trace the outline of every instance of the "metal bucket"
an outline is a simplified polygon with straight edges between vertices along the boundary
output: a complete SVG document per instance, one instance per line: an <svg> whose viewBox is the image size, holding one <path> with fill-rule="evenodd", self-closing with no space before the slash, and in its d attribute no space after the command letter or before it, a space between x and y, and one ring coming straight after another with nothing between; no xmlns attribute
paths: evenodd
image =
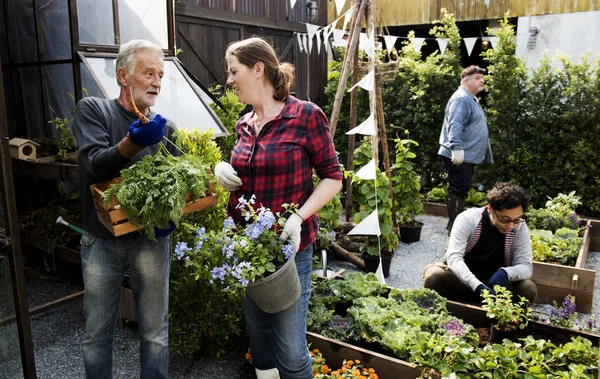
<svg viewBox="0 0 600 379"><path fill-rule="evenodd" d="M300 295L301 289L295 262L295 253L281 268L262 280L249 284L246 289L246 293L257 305L261 310L267 313L276 313L288 308L296 302Z"/></svg>

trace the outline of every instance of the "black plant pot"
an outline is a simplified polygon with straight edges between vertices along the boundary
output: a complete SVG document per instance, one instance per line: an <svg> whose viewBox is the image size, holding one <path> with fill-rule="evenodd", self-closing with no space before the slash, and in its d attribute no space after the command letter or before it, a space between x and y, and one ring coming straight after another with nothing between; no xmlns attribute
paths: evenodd
<svg viewBox="0 0 600 379"><path fill-rule="evenodd" d="M408 243L419 242L423 223L418 221L415 223L418 225L399 225L400 233L400 240L405 243L410 244Z"/></svg>
<svg viewBox="0 0 600 379"><path fill-rule="evenodd" d="M379 265L379 256L374 256L363 253L362 255L364 259L365 267L365 272L370 273L375 273ZM383 274L385 278L389 277L390 271L391 261L394 254L390 252L382 251L381 254L382 266Z"/></svg>

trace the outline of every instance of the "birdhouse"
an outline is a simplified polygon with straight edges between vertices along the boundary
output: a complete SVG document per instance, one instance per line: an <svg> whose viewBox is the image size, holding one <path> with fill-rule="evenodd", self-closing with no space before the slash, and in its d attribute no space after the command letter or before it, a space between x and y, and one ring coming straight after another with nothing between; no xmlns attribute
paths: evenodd
<svg viewBox="0 0 600 379"><path fill-rule="evenodd" d="M39 144L28 139L18 138L14 138L9 140L10 152L11 156L18 159L29 160L36 161L37 148Z"/></svg>

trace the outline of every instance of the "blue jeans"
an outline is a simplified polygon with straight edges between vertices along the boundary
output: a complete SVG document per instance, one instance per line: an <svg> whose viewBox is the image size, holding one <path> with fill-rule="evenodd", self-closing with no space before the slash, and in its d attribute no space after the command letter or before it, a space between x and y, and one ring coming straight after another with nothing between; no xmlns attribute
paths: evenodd
<svg viewBox="0 0 600 379"><path fill-rule="evenodd" d="M299 299L289 308L277 313L271 314L266 313L259 309L253 301L247 296L241 301L245 317L253 363L257 369L262 370L277 368L282 379L312 379L312 363L307 349L306 330L306 323L310 293L311 272L312 268L313 244L297 253L295 259L301 287L301 293Z"/></svg>
<svg viewBox="0 0 600 379"><path fill-rule="evenodd" d="M120 292L126 267L130 269L130 284L135 297L138 320L138 329L141 341L140 348L141 379L168 378L168 301L171 246L169 237L161 238L156 242L151 241L138 233L122 238L111 240L103 240L85 232L81 239L81 254L84 284L84 310L86 329L83 345L84 362L87 378L112 379L113 345L115 326L118 315Z"/></svg>

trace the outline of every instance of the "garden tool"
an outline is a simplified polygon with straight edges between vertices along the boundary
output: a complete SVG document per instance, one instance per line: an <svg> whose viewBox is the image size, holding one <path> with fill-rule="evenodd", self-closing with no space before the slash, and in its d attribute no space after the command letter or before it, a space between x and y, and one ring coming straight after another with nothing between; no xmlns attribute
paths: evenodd
<svg viewBox="0 0 600 379"><path fill-rule="evenodd" d="M326 278L331 278L335 276L335 271L328 268L327 263L328 265L327 251L323 249L322 251L321 249L321 261L322 269L316 269L312 271L313 274L322 276Z"/></svg>
<svg viewBox="0 0 600 379"><path fill-rule="evenodd" d="M84 232L84 231L78 227L69 223L62 218L62 216L59 216L56 221L56 223L65 225L66 226L67 226L78 233L82 234L83 236Z"/></svg>

